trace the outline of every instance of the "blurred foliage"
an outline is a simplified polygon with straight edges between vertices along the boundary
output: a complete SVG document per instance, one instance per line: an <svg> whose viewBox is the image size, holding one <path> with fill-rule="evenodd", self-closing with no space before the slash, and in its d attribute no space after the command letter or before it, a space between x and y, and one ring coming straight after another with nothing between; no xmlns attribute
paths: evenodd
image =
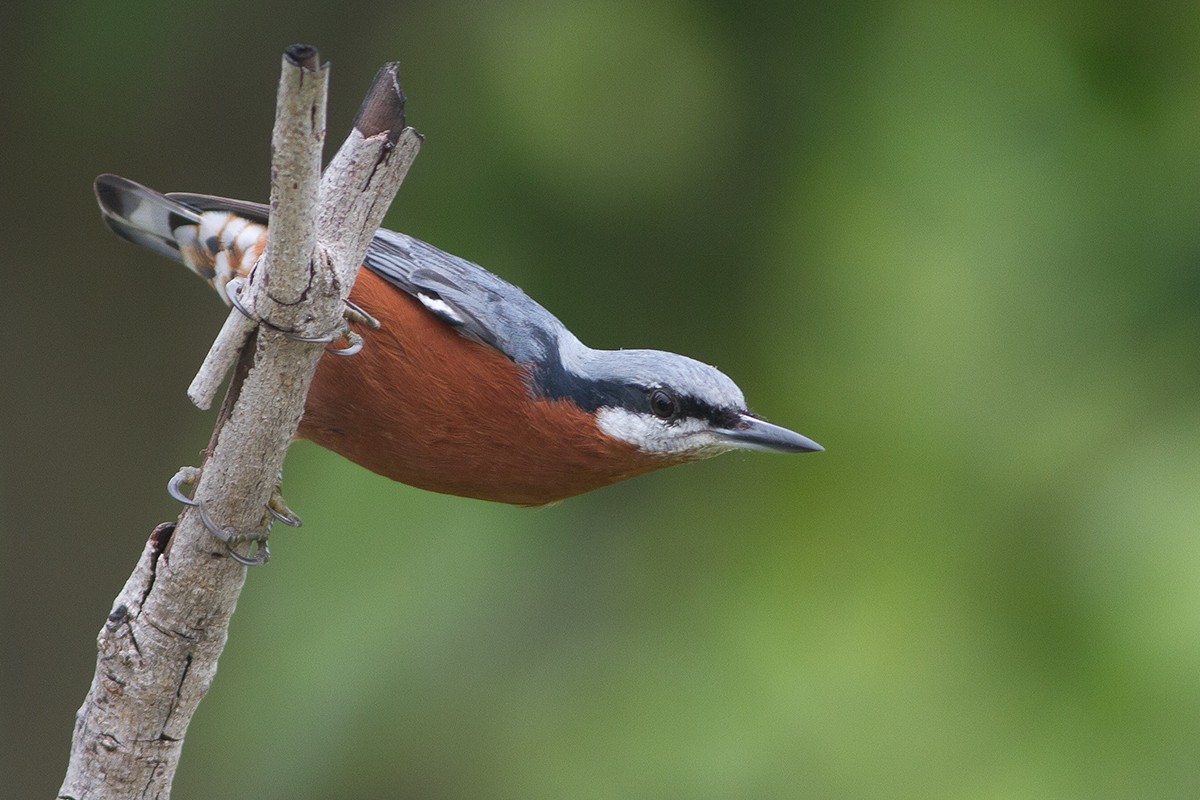
<svg viewBox="0 0 1200 800"><path fill-rule="evenodd" d="M1193 4L865 2L836 5L701 0L222 4L59 2L9 4L0 242L8 256L0 452L0 553L7 604L0 715L2 795L47 797L61 781L73 719L94 668L93 638L154 524L176 513L161 487L180 464L195 462L213 418L189 407L183 392L224 314L192 276L116 240L100 225L89 188L95 173L114 170L159 188L264 198L278 57L291 41L314 43L333 64L329 143L338 144L377 66L400 59L413 123L429 138L388 223L484 264L527 289L594 346L658 346L709 360L735 376L761 414L814 436L829 452L802 458L726 455L533 512L438 496L391 484L303 442L288 459L286 493L307 524L276 536L272 565L251 573L216 683L192 725L175 789L179 797L663 798L1051 798L1194 797L1200 794L1200 403L1200 225L1200 8Z"/></svg>

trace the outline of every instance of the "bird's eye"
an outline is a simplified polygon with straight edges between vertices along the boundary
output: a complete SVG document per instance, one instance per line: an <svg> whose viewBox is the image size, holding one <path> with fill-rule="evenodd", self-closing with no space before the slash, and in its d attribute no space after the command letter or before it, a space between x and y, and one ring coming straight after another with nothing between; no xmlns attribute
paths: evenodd
<svg viewBox="0 0 1200 800"><path fill-rule="evenodd" d="M655 416L665 420L673 418L678 414L679 406L678 401L672 393L663 389L655 389L650 393L649 398L650 407Z"/></svg>

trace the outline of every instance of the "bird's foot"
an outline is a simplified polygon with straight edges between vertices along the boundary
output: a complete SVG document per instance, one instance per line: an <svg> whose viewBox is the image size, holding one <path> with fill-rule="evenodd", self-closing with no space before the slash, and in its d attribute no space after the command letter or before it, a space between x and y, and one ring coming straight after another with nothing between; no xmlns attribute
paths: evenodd
<svg viewBox="0 0 1200 800"><path fill-rule="evenodd" d="M349 343L343 348L327 348L327 352L334 355L346 357L355 355L362 350L364 343L362 336L350 329L350 323L358 323L370 329L379 329L380 322L354 303L346 299L342 324L338 329L330 333L318 336L305 336L279 328L258 317L241 303L240 294L245 282L245 278L236 278L228 282L226 289L227 297L235 308L247 318L279 333L290 340L305 343L330 345L343 341Z"/></svg>
<svg viewBox="0 0 1200 800"><path fill-rule="evenodd" d="M188 506L197 508L202 522L208 531L224 543L231 558L248 566L265 564L269 559L269 549L267 545L271 520L277 520L291 527L299 527L302 523L300 519L286 504L277 485L268 502L263 520L263 530L244 532L226 530L213 522L203 503L185 494L184 487L194 487L198 481L201 473L197 467L182 467L168 483L168 492L174 499ZM251 555L242 555L233 548L244 543L253 543L257 546Z"/></svg>

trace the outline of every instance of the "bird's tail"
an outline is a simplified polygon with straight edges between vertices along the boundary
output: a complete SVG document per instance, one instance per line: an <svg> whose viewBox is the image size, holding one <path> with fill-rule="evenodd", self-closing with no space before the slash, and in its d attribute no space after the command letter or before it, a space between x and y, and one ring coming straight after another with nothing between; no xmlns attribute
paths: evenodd
<svg viewBox="0 0 1200 800"><path fill-rule="evenodd" d="M211 207L221 199L198 196L179 196L198 200L197 206L159 193L133 181L112 174L103 174L95 180L95 191L105 224L119 236L184 264L214 287L227 303L225 286L232 278L246 275L262 253L266 243L266 226L229 208Z"/></svg>

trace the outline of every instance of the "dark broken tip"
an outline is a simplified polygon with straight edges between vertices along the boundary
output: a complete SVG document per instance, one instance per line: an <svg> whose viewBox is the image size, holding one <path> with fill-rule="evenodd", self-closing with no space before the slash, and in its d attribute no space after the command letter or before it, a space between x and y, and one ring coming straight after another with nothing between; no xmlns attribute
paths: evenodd
<svg viewBox="0 0 1200 800"><path fill-rule="evenodd" d="M396 144L406 126L405 117L405 109L406 99L399 80L399 65L395 62L389 62L380 68L354 120L354 126L364 138L386 133L390 146Z"/></svg>
<svg viewBox="0 0 1200 800"><path fill-rule="evenodd" d="M127 620L129 616L129 611L128 606L122 603L117 605L110 613L107 618L107 622L110 627L115 628Z"/></svg>
<svg viewBox="0 0 1200 800"><path fill-rule="evenodd" d="M312 71L317 71L319 68L319 53L316 47L298 43L288 46L283 53L290 63L296 66Z"/></svg>
<svg viewBox="0 0 1200 800"><path fill-rule="evenodd" d="M158 525L150 534L149 541L152 546L153 552L155 556L159 555L165 552L168 548L176 528L176 522L165 522Z"/></svg>

